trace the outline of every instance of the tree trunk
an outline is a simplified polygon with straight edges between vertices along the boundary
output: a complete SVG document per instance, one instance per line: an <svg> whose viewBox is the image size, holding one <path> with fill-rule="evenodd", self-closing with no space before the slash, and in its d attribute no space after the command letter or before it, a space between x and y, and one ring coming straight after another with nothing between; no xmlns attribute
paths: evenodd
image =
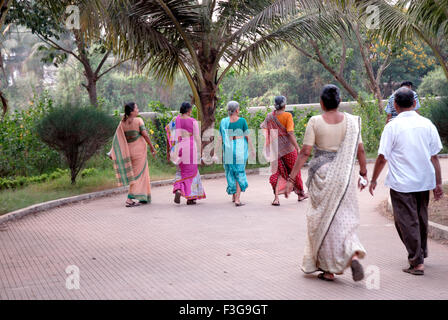
<svg viewBox="0 0 448 320"><path fill-rule="evenodd" d="M6 18L7 13L9 9L10 5L13 2L10 0L1 0L0 3L0 28L2 27L4 22Z"/></svg>
<svg viewBox="0 0 448 320"><path fill-rule="evenodd" d="M2 119L3 119L7 112L8 106L8 102L2 91L0 91L0 100L2 104Z"/></svg>
<svg viewBox="0 0 448 320"><path fill-rule="evenodd" d="M213 131L206 131L209 129L213 129L215 124L215 114L217 102L216 91L217 93L217 88L216 84L207 81L207 88L202 88L199 92L201 103L201 111L202 115L201 124L201 139L202 143L201 147L202 163L210 164L211 159L214 155L213 144L214 140L213 135Z"/></svg>
<svg viewBox="0 0 448 320"><path fill-rule="evenodd" d="M217 104L218 81L217 74L217 70L214 70L214 66L217 58L217 50L210 48L207 41L202 41L198 46L198 58L201 69L201 74L204 81L203 81L202 85L198 78L196 82L197 84L201 108L201 137L202 142L201 149L202 163L211 164L211 159L214 155L214 131L207 131L210 129L214 129L215 119L215 112Z"/></svg>
<svg viewBox="0 0 448 320"><path fill-rule="evenodd" d="M85 86L88 92L90 103L91 105L96 107L98 106L97 97L96 79L87 77L88 82L89 83Z"/></svg>
<svg viewBox="0 0 448 320"><path fill-rule="evenodd" d="M77 45L78 51L78 58L82 64L84 68L84 75L87 80L87 84L82 85L87 89L89 97L90 103L93 106L97 107L97 89L96 91L97 74L92 68L90 61L87 54L87 48L83 39L78 31L74 31L75 39Z"/></svg>
<svg viewBox="0 0 448 320"><path fill-rule="evenodd" d="M374 96L378 101L378 108L380 112L383 112L382 93L374 73L372 65L368 55L368 49L365 42L362 38L359 28L359 24L355 24L354 30L357 40L361 55L364 65L367 76L367 80L369 81L369 86Z"/></svg>
<svg viewBox="0 0 448 320"><path fill-rule="evenodd" d="M71 172L71 184L74 185L76 184L76 175L72 170Z"/></svg>

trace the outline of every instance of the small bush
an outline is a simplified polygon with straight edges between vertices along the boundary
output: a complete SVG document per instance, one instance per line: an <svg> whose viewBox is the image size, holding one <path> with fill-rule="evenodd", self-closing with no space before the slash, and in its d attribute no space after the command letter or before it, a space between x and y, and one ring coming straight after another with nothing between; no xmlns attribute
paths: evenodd
<svg viewBox="0 0 448 320"><path fill-rule="evenodd" d="M431 111L430 118L437 128L442 141L445 146L448 146L448 88L444 88L445 92L443 97L432 105Z"/></svg>
<svg viewBox="0 0 448 320"><path fill-rule="evenodd" d="M114 133L117 125L116 119L104 112L91 107L74 107L69 104L58 108L54 109L37 124L37 132L40 139L51 147L60 152L65 157L71 173L71 181L74 185L77 176L88 160L110 140Z"/></svg>
<svg viewBox="0 0 448 320"><path fill-rule="evenodd" d="M156 149L158 153L157 159L161 163L167 162L167 154L166 133L165 128L168 124L176 115L172 113L172 110L171 110L158 101L149 101L148 107L151 112L157 112L158 114L156 118L152 120L149 118L145 120L145 125L148 131L151 141L153 145ZM148 147L148 152L150 151Z"/></svg>
<svg viewBox="0 0 448 320"><path fill-rule="evenodd" d="M88 168L81 171L81 177L83 178L93 176L97 174L98 174L99 171L95 168Z"/></svg>
<svg viewBox="0 0 448 320"><path fill-rule="evenodd" d="M49 180L53 180L58 178L65 174L67 174L68 170L57 169L57 170L50 174L43 174L38 176L26 177L20 176L15 178L9 179L0 177L0 190L9 189L15 189L29 185L29 184L45 182Z"/></svg>
<svg viewBox="0 0 448 320"><path fill-rule="evenodd" d="M304 135L306 130L307 124L311 117L320 114L320 111L316 110L317 109L309 108L301 109L295 108L294 111L294 121L295 127L294 129L296 138L298 143L300 147L302 147Z"/></svg>
<svg viewBox="0 0 448 320"><path fill-rule="evenodd" d="M361 131L364 148L367 153L374 153L378 151L380 141L382 132L386 123L386 113L378 110L377 102L370 102L371 98L365 97L359 101L357 106L353 108L353 113L361 117Z"/></svg>

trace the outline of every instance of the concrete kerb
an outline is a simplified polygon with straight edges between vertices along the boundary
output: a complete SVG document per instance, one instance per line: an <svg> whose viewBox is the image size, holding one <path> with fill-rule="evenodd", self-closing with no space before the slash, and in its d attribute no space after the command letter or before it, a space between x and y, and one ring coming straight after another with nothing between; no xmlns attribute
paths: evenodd
<svg viewBox="0 0 448 320"><path fill-rule="evenodd" d="M11 221L19 219L31 214L36 214L43 211L78 202L92 200L104 197L127 192L129 187L127 186L120 187L91 193L90 193L59 199L37 204L21 209L0 216L0 225ZM151 188L169 185L173 183L172 179L167 180L163 180L151 182ZM216 179L225 177L225 173L214 173L212 174L207 174L201 175L201 179ZM259 174L262 168L258 168L256 169L248 169L245 174Z"/></svg>

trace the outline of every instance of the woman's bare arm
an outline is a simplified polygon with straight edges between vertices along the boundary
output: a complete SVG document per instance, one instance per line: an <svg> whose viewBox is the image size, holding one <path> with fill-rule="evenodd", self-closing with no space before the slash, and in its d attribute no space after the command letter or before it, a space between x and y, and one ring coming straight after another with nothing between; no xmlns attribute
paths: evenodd
<svg viewBox="0 0 448 320"><path fill-rule="evenodd" d="M141 134L144 139L150 147L151 151L151 153L152 153L154 157L156 153L156 150L152 144L152 143L146 130L143 130L142 132L141 130Z"/></svg>
<svg viewBox="0 0 448 320"><path fill-rule="evenodd" d="M294 131L289 131L288 134L288 138L290 141L294 146L298 153L299 151L300 153L300 149L298 143L297 143Z"/></svg>

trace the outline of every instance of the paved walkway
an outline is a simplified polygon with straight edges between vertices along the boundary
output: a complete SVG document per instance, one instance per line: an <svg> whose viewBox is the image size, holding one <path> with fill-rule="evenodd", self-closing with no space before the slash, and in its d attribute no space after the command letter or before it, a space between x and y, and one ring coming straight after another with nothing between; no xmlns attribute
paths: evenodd
<svg viewBox="0 0 448 320"><path fill-rule="evenodd" d="M306 234L305 213L310 202L298 203L294 198L282 199L280 207L269 206L273 196L266 176L249 176L249 188L242 198L248 205L238 208L233 207L229 197L225 195L225 179L204 181L207 198L196 206L176 205L172 202L171 187L153 188L153 204L134 208L124 208L125 195L120 195L66 206L11 222L0 234L0 299L448 299L448 247L433 241L429 242L430 256L426 262L426 276L418 277L403 273L401 269L407 265L405 248L400 241L392 223L377 213L378 206L386 199L388 190L383 185L384 171L375 198L365 191L360 194L361 222L359 235L368 253L363 265L367 270L367 279L354 284L349 270L332 283L318 280L315 275L307 276L299 270ZM76 265L80 272L80 290L67 290L66 285L66 267ZM448 178L448 160L442 160L444 178ZM305 180L307 174L305 169L303 175Z"/></svg>

